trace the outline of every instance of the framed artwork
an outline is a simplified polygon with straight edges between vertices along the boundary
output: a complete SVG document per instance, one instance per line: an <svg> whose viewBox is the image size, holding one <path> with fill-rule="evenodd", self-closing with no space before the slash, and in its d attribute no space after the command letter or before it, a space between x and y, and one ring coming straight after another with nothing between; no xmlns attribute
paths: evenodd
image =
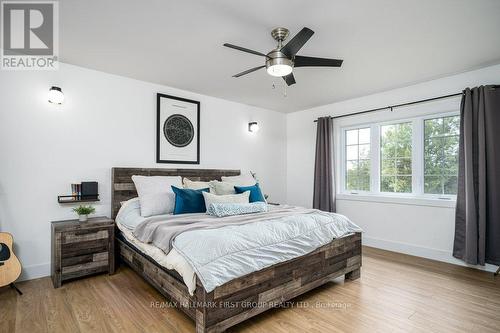
<svg viewBox="0 0 500 333"><path fill-rule="evenodd" d="M201 102L157 93L157 132L156 163L196 164L200 164L200 103Z"/></svg>

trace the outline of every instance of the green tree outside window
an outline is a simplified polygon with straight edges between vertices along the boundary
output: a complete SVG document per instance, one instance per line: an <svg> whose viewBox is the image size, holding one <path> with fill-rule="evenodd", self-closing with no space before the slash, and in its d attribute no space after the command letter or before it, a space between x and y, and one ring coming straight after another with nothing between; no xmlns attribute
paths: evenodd
<svg viewBox="0 0 500 333"><path fill-rule="evenodd" d="M457 193L458 155L460 119L458 115L424 120L424 193L431 194L453 195Z"/></svg>
<svg viewBox="0 0 500 333"><path fill-rule="evenodd" d="M381 158L380 181L380 191L385 192L408 193L412 192L412 122L401 123L381 126L381 133L380 154Z"/></svg>

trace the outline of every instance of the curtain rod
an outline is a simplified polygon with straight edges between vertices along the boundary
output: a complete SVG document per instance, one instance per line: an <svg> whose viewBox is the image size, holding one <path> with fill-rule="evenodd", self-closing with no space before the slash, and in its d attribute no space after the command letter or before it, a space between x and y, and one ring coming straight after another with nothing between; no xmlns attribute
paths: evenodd
<svg viewBox="0 0 500 333"><path fill-rule="evenodd" d="M460 92L462 93L457 93L453 94L430 98L411 102L394 105L367 110L353 113L336 116L330 116L331 119L335 119L350 116L362 114L389 109L392 111L393 108L401 107L406 106L422 103L443 99L459 96L460 96L464 93ZM313 121L315 122L319 121L317 119Z"/></svg>

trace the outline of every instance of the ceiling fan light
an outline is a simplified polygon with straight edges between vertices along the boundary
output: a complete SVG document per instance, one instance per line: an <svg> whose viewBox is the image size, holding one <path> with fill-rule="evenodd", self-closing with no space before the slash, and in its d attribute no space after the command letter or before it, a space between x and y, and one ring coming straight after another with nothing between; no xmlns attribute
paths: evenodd
<svg viewBox="0 0 500 333"><path fill-rule="evenodd" d="M267 67L267 73L272 76L279 77L285 76L290 74L292 71L292 66L285 64L277 64Z"/></svg>
<svg viewBox="0 0 500 333"><path fill-rule="evenodd" d="M288 59L285 55L278 50L273 50L272 52L268 53L266 63L266 69L268 74L275 77L282 77L288 75L292 72L293 68L293 64L292 60Z"/></svg>

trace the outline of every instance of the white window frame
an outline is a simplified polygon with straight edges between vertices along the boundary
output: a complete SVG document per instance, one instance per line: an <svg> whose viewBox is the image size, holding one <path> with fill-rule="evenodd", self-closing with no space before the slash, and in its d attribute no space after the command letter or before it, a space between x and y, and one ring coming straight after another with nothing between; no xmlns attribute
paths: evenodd
<svg viewBox="0 0 500 333"><path fill-rule="evenodd" d="M340 125L337 129L340 133L337 148L341 151L336 157L340 159L340 163L336 163L338 170L337 195L339 199L360 200L366 201L389 202L423 205L453 207L456 200L456 195L428 194L424 193L424 120L460 115L458 109L457 110L434 113L427 112L413 117L404 116L381 121L363 122L352 124L345 126ZM380 137L380 132L381 126L395 124L406 122L412 122L412 193L402 193L380 192L380 160L381 156ZM354 191L345 189L346 183L346 131L356 129L369 128L370 128L370 191Z"/></svg>
<svg viewBox="0 0 500 333"><path fill-rule="evenodd" d="M424 147L424 121L429 119L442 118L452 116L460 116L460 111L454 112L449 112L431 115L426 116L421 118L421 148L422 150L421 155L421 159L419 167L421 168L420 175L421 179L420 180L421 191L423 195L429 198L448 200L456 201L456 195L444 194L428 194L424 193L424 174L425 170Z"/></svg>
<svg viewBox="0 0 500 333"><path fill-rule="evenodd" d="M373 137L371 125L367 124L365 125L353 126L342 128L341 144L342 168L341 166L342 188L346 193L357 194L366 194L371 193L371 191L353 190L345 190L346 183L345 179L346 175L346 154L347 150L346 139L346 132L350 130L370 128L370 152L369 156L370 162L370 168L373 169L372 160L373 156L372 149L372 141ZM373 178L372 172L370 172L370 188L373 188L373 181L372 176ZM358 150L359 148L359 141L358 142ZM359 133L357 138L359 139Z"/></svg>

